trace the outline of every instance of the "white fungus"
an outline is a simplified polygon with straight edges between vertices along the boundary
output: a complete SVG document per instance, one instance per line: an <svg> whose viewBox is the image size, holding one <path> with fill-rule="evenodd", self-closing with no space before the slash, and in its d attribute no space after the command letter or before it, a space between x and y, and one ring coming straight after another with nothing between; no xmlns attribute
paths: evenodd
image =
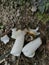
<svg viewBox="0 0 49 65"><path fill-rule="evenodd" d="M13 27L12 32L16 31L16 28L14 28Z"/></svg>
<svg viewBox="0 0 49 65"><path fill-rule="evenodd" d="M15 27L13 30L12 28L12 34L11 38L16 39L20 34L21 36L22 32L21 30L16 31Z"/></svg>
<svg viewBox="0 0 49 65"><path fill-rule="evenodd" d="M39 47L42 43L41 39L40 38L39 36L38 38L33 41L29 42L27 45L26 44L22 50L23 54L27 57L31 57L29 58L34 57L35 53L35 50L36 52L37 48L39 48Z"/></svg>
<svg viewBox="0 0 49 65"><path fill-rule="evenodd" d="M12 49L10 53L15 56L20 56L24 43L24 33L22 32L23 33L19 33L18 37L16 39Z"/></svg>
<svg viewBox="0 0 49 65"><path fill-rule="evenodd" d="M7 44L9 42L9 38L6 34L5 36L1 37L1 41L5 44Z"/></svg>
<svg viewBox="0 0 49 65"><path fill-rule="evenodd" d="M29 29L29 32L34 34L35 35L39 35L40 33L41 32L37 32L39 28L38 26L36 29Z"/></svg>

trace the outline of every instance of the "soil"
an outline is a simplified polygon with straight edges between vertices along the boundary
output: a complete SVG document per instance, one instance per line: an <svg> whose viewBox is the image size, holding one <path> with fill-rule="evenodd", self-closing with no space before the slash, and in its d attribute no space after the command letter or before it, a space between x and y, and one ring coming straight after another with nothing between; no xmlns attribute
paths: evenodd
<svg viewBox="0 0 49 65"><path fill-rule="evenodd" d="M0 37L4 36L6 34L10 37L11 37L12 34L11 29L15 27L16 27L17 31L19 29L24 30L25 28L29 29L28 28L34 29L38 26L41 28L39 30L41 34L40 35L41 38L43 43L42 44L40 47L41 48L38 48L34 57L32 58L28 58L23 55L23 54L22 52L20 57L16 57L10 54L10 51L12 48L15 40L14 40L10 38L11 39L10 40L6 45L2 42L0 40L0 60L1 62L4 58L6 60L1 63L0 64L1 65L49 65L49 48L48 44L49 46L49 42L47 44L47 39L49 41L49 24L48 26L49 22L49 21L45 24L37 19L36 16L33 15L36 13L31 11L32 4L31 7L29 3L24 4L26 5L21 6L17 5L18 4L14 1L7 1L7 2L4 0L5 1L2 0L0 7L0 26L3 26L3 28L0 28ZM29 42L30 40L31 42L30 35L27 34L25 38L25 44ZM36 38L35 36L34 38ZM47 47L48 46L48 49Z"/></svg>

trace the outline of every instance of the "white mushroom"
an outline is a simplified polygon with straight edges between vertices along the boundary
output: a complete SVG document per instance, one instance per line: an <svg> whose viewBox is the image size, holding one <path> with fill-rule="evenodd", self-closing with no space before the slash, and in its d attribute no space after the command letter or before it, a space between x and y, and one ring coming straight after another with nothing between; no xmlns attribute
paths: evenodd
<svg viewBox="0 0 49 65"><path fill-rule="evenodd" d="M26 34L26 29L22 30L24 31L18 30L16 32L16 28L13 28L12 30L12 34L11 38L15 39L22 34L26 35L24 34Z"/></svg>
<svg viewBox="0 0 49 65"><path fill-rule="evenodd" d="M11 38L16 39L16 28L13 28L12 30L12 34Z"/></svg>
<svg viewBox="0 0 49 65"><path fill-rule="evenodd" d="M9 42L9 38L6 34L5 36L1 37L1 41L5 44L7 44Z"/></svg>
<svg viewBox="0 0 49 65"><path fill-rule="evenodd" d="M22 34L20 31L20 35L18 32L17 34L19 34L17 38L16 39L12 49L10 53L15 56L20 56L23 46L24 42L24 35L25 35L23 31L22 30ZM17 36L18 35L16 35L16 36Z"/></svg>
<svg viewBox="0 0 49 65"><path fill-rule="evenodd" d="M30 42L25 46L24 47L22 50L23 54L27 57L31 57L30 58L34 56L35 55L35 51L36 51L38 47L39 49L39 47L42 43L41 39L40 38L39 36L38 38L33 41Z"/></svg>
<svg viewBox="0 0 49 65"><path fill-rule="evenodd" d="M14 28L13 27L12 32L16 31L16 28Z"/></svg>
<svg viewBox="0 0 49 65"><path fill-rule="evenodd" d="M15 29L12 29L12 34L11 38L16 39L18 36L19 35L23 32L20 30L16 31Z"/></svg>
<svg viewBox="0 0 49 65"><path fill-rule="evenodd" d="M40 33L41 32L37 32L39 28L38 26L36 29L29 29L29 32L34 34L35 35L39 35Z"/></svg>

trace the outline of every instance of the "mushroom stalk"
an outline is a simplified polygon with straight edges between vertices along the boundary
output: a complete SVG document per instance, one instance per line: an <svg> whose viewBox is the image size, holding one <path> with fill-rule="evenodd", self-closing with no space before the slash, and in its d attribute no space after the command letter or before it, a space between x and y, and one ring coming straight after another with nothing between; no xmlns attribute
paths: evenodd
<svg viewBox="0 0 49 65"><path fill-rule="evenodd" d="M16 39L12 49L10 53L15 56L20 56L24 43L24 35L22 31L21 35L19 35Z"/></svg>

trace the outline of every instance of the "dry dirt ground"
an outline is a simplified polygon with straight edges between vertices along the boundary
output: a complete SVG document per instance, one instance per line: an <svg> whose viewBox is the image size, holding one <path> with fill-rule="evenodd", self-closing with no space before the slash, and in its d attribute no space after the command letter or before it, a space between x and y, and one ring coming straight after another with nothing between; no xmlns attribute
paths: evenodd
<svg viewBox="0 0 49 65"><path fill-rule="evenodd" d="M46 41L48 38L49 33L45 32L47 31L47 27L49 27L48 25L49 23L45 25L41 22L37 20L36 16L33 15L36 14L32 12L31 9L32 6L29 5L29 3L24 4L26 5L21 6L17 5L17 3L12 1L10 2L1 2L0 7L0 27L1 25L0 30L0 37L6 34L10 37L12 33L11 34L11 29L14 27L18 28L16 29L21 29L22 30L26 28L28 29L29 28L35 29L38 25L40 28L41 35L40 35L42 39L43 43L40 47L41 48L37 49L35 56L33 58L29 58L25 57L22 53L21 55L18 59L18 57L14 57L14 56L10 54L10 51L13 45L14 41L13 39L10 39L9 43L5 45L4 43L0 41L0 61L5 59L5 61L0 64L1 65L49 65L49 53L46 48L46 42L48 41ZM31 39L30 40L29 35L27 35L25 41L26 39L25 43L29 41L28 40L30 41Z"/></svg>

